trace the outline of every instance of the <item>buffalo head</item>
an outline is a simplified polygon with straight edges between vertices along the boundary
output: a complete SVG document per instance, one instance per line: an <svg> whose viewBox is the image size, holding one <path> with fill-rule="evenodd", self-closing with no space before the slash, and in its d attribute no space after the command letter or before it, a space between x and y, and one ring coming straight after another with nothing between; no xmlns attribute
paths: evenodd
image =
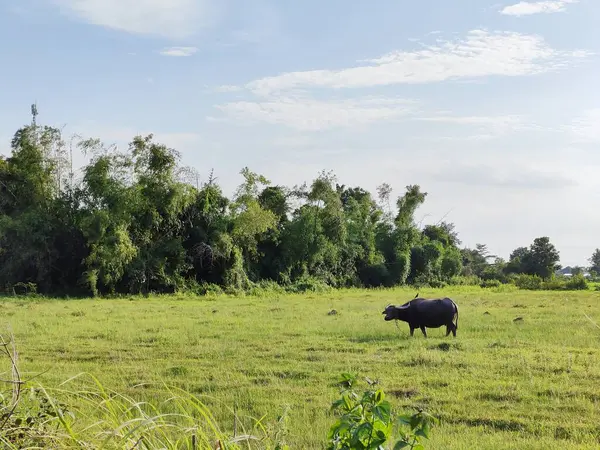
<svg viewBox="0 0 600 450"><path fill-rule="evenodd" d="M384 321L396 320L402 320L403 312L410 307L410 303L400 306L388 305L382 313L385 314Z"/></svg>

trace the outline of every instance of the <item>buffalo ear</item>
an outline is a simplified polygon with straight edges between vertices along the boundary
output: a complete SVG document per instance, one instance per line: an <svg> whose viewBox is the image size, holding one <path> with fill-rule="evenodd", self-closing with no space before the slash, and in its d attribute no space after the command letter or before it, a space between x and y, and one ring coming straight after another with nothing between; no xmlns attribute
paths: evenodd
<svg viewBox="0 0 600 450"><path fill-rule="evenodd" d="M418 298L419 294L418 291L414 298Z"/></svg>

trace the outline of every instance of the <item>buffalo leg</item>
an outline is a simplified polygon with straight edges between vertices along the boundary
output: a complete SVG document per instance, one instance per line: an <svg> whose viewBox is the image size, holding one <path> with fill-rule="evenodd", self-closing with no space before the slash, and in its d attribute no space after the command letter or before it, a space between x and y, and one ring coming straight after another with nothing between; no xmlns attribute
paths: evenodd
<svg viewBox="0 0 600 450"><path fill-rule="evenodd" d="M421 326L420 328L424 336L427 337L427 335L426 331L425 326Z"/></svg>
<svg viewBox="0 0 600 450"><path fill-rule="evenodd" d="M414 333L414 329L416 329L411 326L410 329L410 336L412 337Z"/></svg>
<svg viewBox="0 0 600 450"><path fill-rule="evenodd" d="M453 324L452 329L453 337L456 337L457 333L457 326Z"/></svg>
<svg viewBox="0 0 600 450"><path fill-rule="evenodd" d="M453 329L452 325L446 325L446 334L445 336L447 337Z"/></svg>

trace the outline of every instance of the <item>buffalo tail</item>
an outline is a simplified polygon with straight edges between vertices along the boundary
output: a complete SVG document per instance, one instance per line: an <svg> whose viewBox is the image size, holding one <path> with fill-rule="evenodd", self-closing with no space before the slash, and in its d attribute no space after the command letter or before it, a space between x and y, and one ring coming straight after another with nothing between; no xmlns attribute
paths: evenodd
<svg viewBox="0 0 600 450"><path fill-rule="evenodd" d="M459 311L459 309L455 302L453 300L452 304L453 302L456 312L456 321L455 328L458 329Z"/></svg>

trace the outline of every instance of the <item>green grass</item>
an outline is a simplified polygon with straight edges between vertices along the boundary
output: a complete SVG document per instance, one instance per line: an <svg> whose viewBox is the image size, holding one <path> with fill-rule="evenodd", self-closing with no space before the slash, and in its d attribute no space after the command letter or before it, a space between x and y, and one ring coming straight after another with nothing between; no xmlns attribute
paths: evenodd
<svg viewBox="0 0 600 450"><path fill-rule="evenodd" d="M320 294L198 298L180 296L107 300L54 300L4 299L0 304L0 315L13 332L20 355L20 368L29 374L45 371L37 380L51 387L83 371L95 375L104 386L142 401L158 401L165 396L161 383L184 389L206 403L224 431L232 432L234 407L240 417L240 425L252 426L249 416L273 421L289 407L288 443L295 449L321 449L333 419L327 410L338 394L335 384L340 372L355 371L378 381L397 411L413 412L419 406L441 419L428 444L428 449L548 449L597 449L600 445L600 331L585 315L600 324L600 292L532 292L452 288L444 290L421 290L421 296L449 295L460 305L458 338L444 337L445 328L428 330L429 338L425 339L418 329L410 339L407 324L385 323L381 312L387 303L403 303L413 298L416 290L349 290Z"/></svg>

